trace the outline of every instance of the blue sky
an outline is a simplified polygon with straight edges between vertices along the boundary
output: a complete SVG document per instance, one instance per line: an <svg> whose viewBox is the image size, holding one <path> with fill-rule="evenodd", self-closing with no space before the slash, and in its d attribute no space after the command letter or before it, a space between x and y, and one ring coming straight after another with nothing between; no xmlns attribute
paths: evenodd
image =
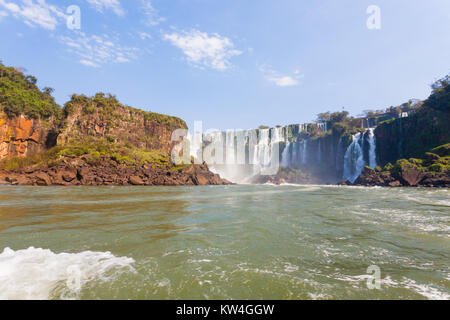
<svg viewBox="0 0 450 320"><path fill-rule="evenodd" d="M179 116L192 128L194 120L202 120L204 129L253 128L263 124L271 126L313 121L318 113L345 109L355 116L368 109L378 109L400 104L411 98L425 99L429 94L431 82L450 72L450 1L446 0L357 0L271 0L55 0L0 0L0 58L4 64L24 68L39 79L38 85L54 87L57 103L64 104L72 93L93 94L100 91L114 93L122 103L143 109ZM67 7L77 5L81 10L81 30L67 29ZM381 29L369 30L366 23L370 15L366 11L371 4L380 7Z"/></svg>

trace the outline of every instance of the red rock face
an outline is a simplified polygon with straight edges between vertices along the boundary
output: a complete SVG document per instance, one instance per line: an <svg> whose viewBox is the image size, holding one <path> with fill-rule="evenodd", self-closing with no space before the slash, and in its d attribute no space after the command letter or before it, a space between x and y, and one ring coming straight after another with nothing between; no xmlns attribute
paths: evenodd
<svg viewBox="0 0 450 320"><path fill-rule="evenodd" d="M33 155L55 145L63 145L84 137L101 137L128 143L140 149L160 150L169 154L176 142L171 141L172 132L179 127L172 127L163 122L159 123L151 119L146 119L144 114L124 108L117 108L113 115L97 113L83 114L80 105L77 110L66 118L62 125L58 128L53 120L44 121L33 119L28 119L23 116L8 118L6 114L0 113L0 159L18 157L25 157ZM185 124L180 128L186 128Z"/></svg>
<svg viewBox="0 0 450 320"><path fill-rule="evenodd" d="M45 149L50 135L52 134L52 130L43 126L41 121L32 119L27 119L22 116L8 119L5 114L0 113L0 159L16 157L25 157L39 152Z"/></svg>
<svg viewBox="0 0 450 320"><path fill-rule="evenodd" d="M83 114L81 104L66 120L67 124L58 137L58 144L65 144L83 136L101 137L129 143L134 146L141 149L156 150L161 150L169 154L175 142L171 141L172 132L179 127L171 127L164 123L159 123L154 120L146 119L144 114L136 111L130 110L126 108L116 108L113 114L106 114L98 112L90 114ZM185 126L180 128L187 128Z"/></svg>

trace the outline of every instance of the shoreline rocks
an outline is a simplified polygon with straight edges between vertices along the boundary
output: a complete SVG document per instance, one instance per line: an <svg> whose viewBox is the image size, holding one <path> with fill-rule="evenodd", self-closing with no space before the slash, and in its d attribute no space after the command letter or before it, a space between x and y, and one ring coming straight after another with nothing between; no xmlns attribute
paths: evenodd
<svg viewBox="0 0 450 320"><path fill-rule="evenodd" d="M110 159L104 158L101 166L94 166L78 158L70 162L62 162L54 166L46 168L27 168L19 170L5 171L0 171L0 185L19 185L42 186L76 186L80 185L89 186L141 186L164 185L168 186L187 185L227 185L232 183L211 172L206 164L200 165L168 166L153 166L149 165L135 166L129 166L116 163Z"/></svg>
<svg viewBox="0 0 450 320"><path fill-rule="evenodd" d="M405 165L399 168L394 169L390 171L379 171L366 167L354 183L355 186L375 186L398 187L423 187L446 188L450 188L450 172L436 172L426 171L414 166Z"/></svg>

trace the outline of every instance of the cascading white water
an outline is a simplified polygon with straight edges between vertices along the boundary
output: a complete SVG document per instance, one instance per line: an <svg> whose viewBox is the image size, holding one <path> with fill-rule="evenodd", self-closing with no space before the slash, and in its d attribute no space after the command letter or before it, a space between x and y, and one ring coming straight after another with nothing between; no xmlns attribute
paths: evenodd
<svg viewBox="0 0 450 320"><path fill-rule="evenodd" d="M268 129L263 129L261 130L260 131L260 135L258 143L255 148L253 163L255 165L254 169L254 173L256 174L260 172L262 166L268 165L269 163L270 149L269 142L270 142L269 138L269 134L270 130Z"/></svg>
<svg viewBox="0 0 450 320"><path fill-rule="evenodd" d="M283 134L283 127L276 127L278 128L274 128L271 130L272 136L271 141L272 145L274 143L278 143L282 141L285 141L285 138Z"/></svg>
<svg viewBox="0 0 450 320"><path fill-rule="evenodd" d="M231 165L236 163L235 154L235 150L234 131L231 130L226 132L226 164L231 164Z"/></svg>
<svg viewBox="0 0 450 320"><path fill-rule="evenodd" d="M291 163L290 158L290 153L291 143L288 142L285 147L282 153L282 157L281 165L284 167L289 167Z"/></svg>
<svg viewBox="0 0 450 320"><path fill-rule="evenodd" d="M369 165L371 168L375 168L377 166L376 155L376 140L374 132L374 128L369 128L368 130L369 154Z"/></svg>
<svg viewBox="0 0 450 320"><path fill-rule="evenodd" d="M353 183L358 177L361 173L365 165L367 165L374 169L377 165L376 158L376 144L374 132L374 128L368 128L364 134L358 133L353 136L353 140L347 149L345 153L344 160L344 164L343 179L346 179ZM366 141L367 136L367 141L369 145L369 152L367 161L364 157L364 148Z"/></svg>
<svg viewBox="0 0 450 320"><path fill-rule="evenodd" d="M291 164L295 164L297 163L298 155L298 149L297 144L299 143L294 143L292 147L291 156Z"/></svg>
<svg viewBox="0 0 450 320"><path fill-rule="evenodd" d="M302 164L306 164L307 162L307 150L308 140L304 140L302 143L303 150L302 153Z"/></svg>
<svg viewBox="0 0 450 320"><path fill-rule="evenodd" d="M353 183L358 177L361 173L365 165L363 150L362 148L363 136L361 133L357 133L353 138L352 142L349 146L344 156L344 169L343 178Z"/></svg>
<svg viewBox="0 0 450 320"><path fill-rule="evenodd" d="M278 166L279 156L279 143L286 140L283 134L283 128L281 127L270 129L260 129L260 136L257 146L256 144L254 159L253 157L254 174L260 174L264 172L268 168L274 166Z"/></svg>
<svg viewBox="0 0 450 320"><path fill-rule="evenodd" d="M267 129L219 132L209 134L205 134L206 140L215 146L214 151L203 152L203 157L213 171L233 182L239 182L250 181L255 174L271 175L277 173L270 170L273 164L278 168L278 160L281 167L299 167L306 172L313 168L316 173L316 167L327 165L321 169L335 167L335 176L330 171L330 179L344 178L353 183L357 178L366 164L375 169L376 165L376 145L374 129L369 129L364 133L355 134L350 145L345 150L342 138L333 143L328 137L326 141L321 139L314 141L304 137L302 131L307 130L307 124ZM214 154L215 161L208 161L204 154ZM244 142L241 146L238 141L243 140L238 137L238 133L245 137ZM201 145L197 141L193 143L194 149L198 149ZM326 125L321 123L320 128L324 130ZM217 162L217 159L222 159L226 162ZM284 149L278 148L284 145Z"/></svg>

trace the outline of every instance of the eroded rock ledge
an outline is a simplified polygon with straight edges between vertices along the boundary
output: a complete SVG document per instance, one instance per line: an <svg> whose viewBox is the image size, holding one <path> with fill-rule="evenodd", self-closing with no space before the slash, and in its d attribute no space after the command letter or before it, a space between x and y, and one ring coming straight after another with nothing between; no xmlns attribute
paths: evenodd
<svg viewBox="0 0 450 320"><path fill-rule="evenodd" d="M357 186L376 186L399 187L427 187L450 188L450 173L440 173L424 172L417 169L417 168L412 167L398 173L384 172L379 172L365 168L354 184Z"/></svg>
<svg viewBox="0 0 450 320"><path fill-rule="evenodd" d="M440 154L440 155L428 152L423 159L400 159L393 165L389 163L383 168L379 167L373 169L369 167L365 167L361 174L356 180L353 185L361 186L376 186L399 187L427 187L450 188L450 158L449 154L450 148L450 143L432 150ZM341 185L352 185L352 184L345 180Z"/></svg>
<svg viewBox="0 0 450 320"><path fill-rule="evenodd" d="M135 166L129 166L117 163L106 157L101 158L102 165L92 165L84 156L67 161L63 161L51 167L45 168L27 168L19 170L7 171L0 171L0 184L7 185L64 186L75 186L79 185L94 186L100 186L107 185L116 186L139 185L145 186L158 185L176 186L179 185L226 185L231 183L218 175L210 172L206 164L201 165L167 166L153 166L149 165Z"/></svg>

